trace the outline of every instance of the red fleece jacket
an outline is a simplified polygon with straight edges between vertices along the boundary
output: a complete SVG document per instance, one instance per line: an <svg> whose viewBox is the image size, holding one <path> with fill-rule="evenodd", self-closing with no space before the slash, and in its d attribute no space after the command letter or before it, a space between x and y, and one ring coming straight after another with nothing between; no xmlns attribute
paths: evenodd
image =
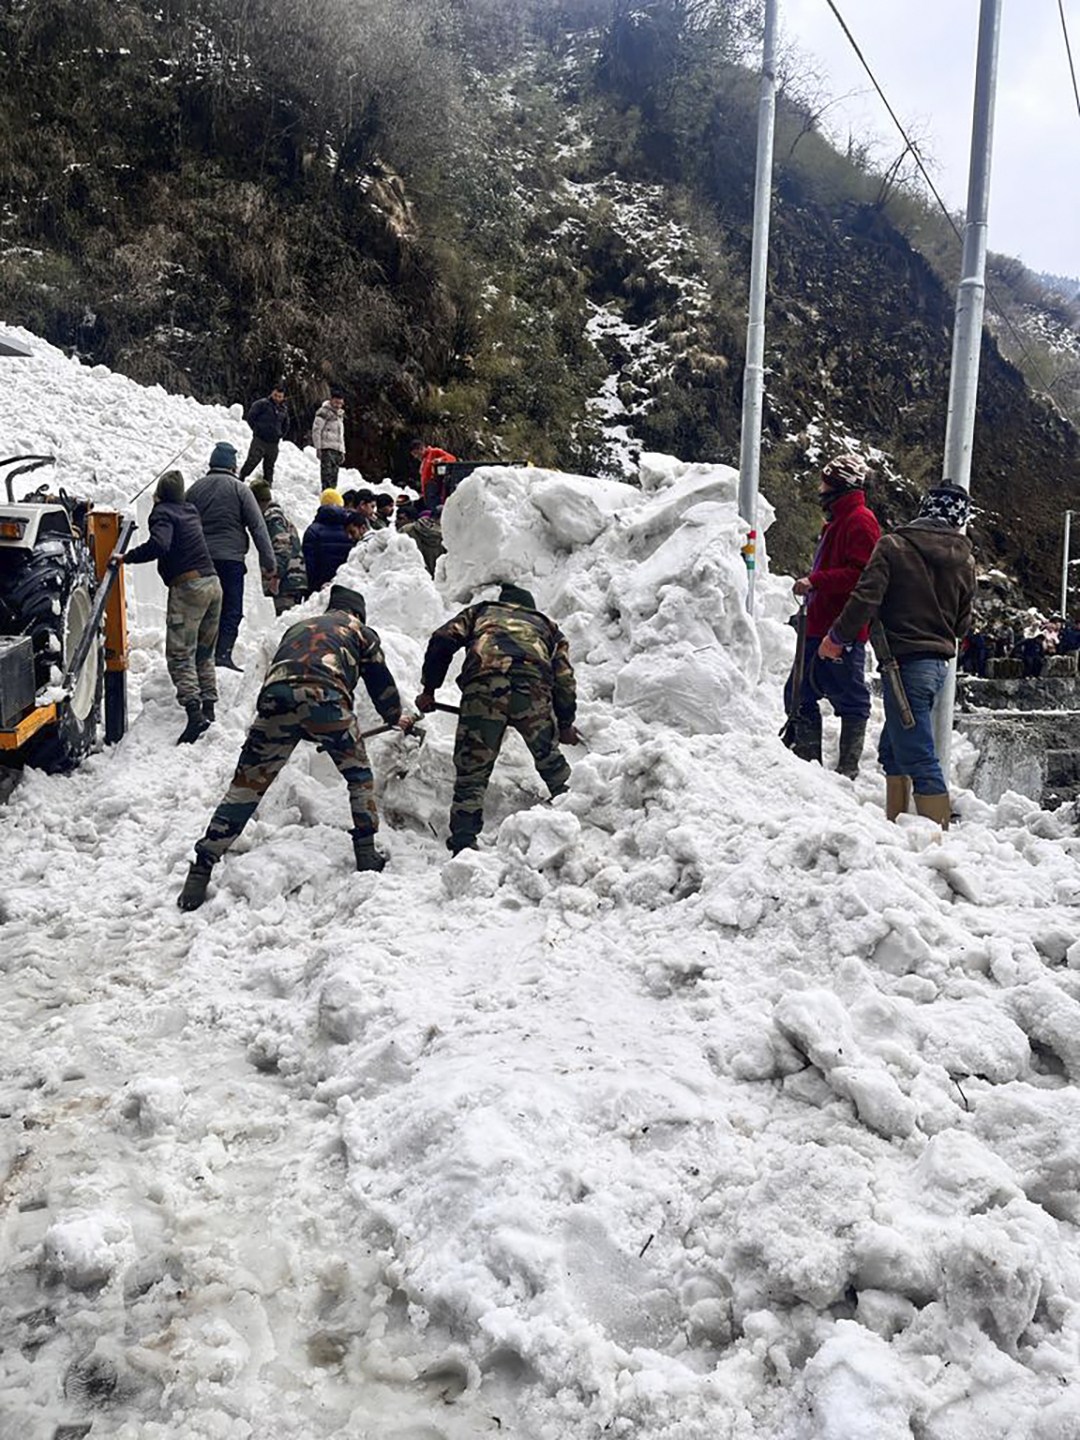
<svg viewBox="0 0 1080 1440"><path fill-rule="evenodd" d="M809 577L812 588L807 607L807 639L819 639L827 635L843 609L872 553L881 533L877 518L867 505L862 490L851 490L842 495L832 504L830 517L820 536ZM870 630L865 626L858 632L857 641L865 644Z"/></svg>

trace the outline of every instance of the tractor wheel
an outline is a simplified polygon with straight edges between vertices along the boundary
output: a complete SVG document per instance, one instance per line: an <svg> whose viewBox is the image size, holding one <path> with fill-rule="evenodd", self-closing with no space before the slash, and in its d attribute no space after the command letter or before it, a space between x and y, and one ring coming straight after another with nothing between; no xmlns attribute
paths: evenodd
<svg viewBox="0 0 1080 1440"><path fill-rule="evenodd" d="M91 649L70 696L58 705L58 722L39 731L28 743L25 750L25 764L51 773L65 773L75 768L93 746L96 740L104 675L104 644L99 636ZM60 646L56 668L63 672L74 653L90 619L92 600L88 586L80 581L70 591L62 611L59 633Z"/></svg>

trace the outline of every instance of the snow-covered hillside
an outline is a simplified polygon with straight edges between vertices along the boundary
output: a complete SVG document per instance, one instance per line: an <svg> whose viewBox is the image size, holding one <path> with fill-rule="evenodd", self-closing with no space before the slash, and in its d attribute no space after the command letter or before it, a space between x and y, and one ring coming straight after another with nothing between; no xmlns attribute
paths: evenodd
<svg viewBox="0 0 1080 1440"><path fill-rule="evenodd" d="M400 735L370 742L391 865L379 876L352 871L345 790L325 755L298 752L192 917L174 904L194 841L229 779L280 622L251 582L238 676L224 673L220 723L192 748L173 744L182 723L162 660L163 592L148 566L132 579L132 728L69 779L27 774L0 812L3 918L0 928L0 1438L109 1437L113 1440L456 1440L494 1434L521 1440L1076 1440L1080 1433L1080 963L1077 846L1064 819L1008 794L993 809L961 793L961 823L945 836L917 817L887 825L871 758L856 785L793 759L778 743L779 692L790 657L786 580L762 574L758 621L746 619L733 472L646 456L639 489L534 470L478 472L446 510L447 561L433 585L410 539L388 532L366 540L341 577L362 589L404 695L413 696L429 628L496 579L527 583L569 636L583 698L571 793L550 804L514 736L496 770L482 850L446 859L453 720L434 716L424 745ZM190 439L181 467L194 479L217 439L246 440L240 417L84 369L29 336L34 358L5 363L0 449L57 452L57 480L104 503L123 501ZM299 525L313 514L319 487L314 456L286 447L275 488Z"/></svg>

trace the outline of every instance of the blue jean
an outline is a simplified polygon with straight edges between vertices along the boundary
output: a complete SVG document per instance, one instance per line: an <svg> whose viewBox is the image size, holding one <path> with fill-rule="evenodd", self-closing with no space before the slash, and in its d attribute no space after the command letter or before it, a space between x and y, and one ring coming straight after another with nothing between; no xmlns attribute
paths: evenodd
<svg viewBox="0 0 1080 1440"><path fill-rule="evenodd" d="M243 604L246 566L244 560L215 559L214 563L222 588L221 616L218 633L217 652L219 656L230 655L236 640L243 615Z"/></svg>
<svg viewBox="0 0 1080 1440"><path fill-rule="evenodd" d="M845 650L840 661L832 662L817 658L818 638L807 637L806 656L799 710L806 715L819 711L819 699L827 699L838 716L868 719L871 709L870 693L865 680L865 645L860 643ZM784 691L785 707L790 708L790 676Z"/></svg>
<svg viewBox="0 0 1080 1440"><path fill-rule="evenodd" d="M933 705L946 679L947 663L944 659L899 659L899 671L915 722L914 729L904 729L900 719L899 708L887 677L882 677L885 720L878 747L879 761L887 776L910 776L915 794L932 795L945 793L947 788L935 748L932 720Z"/></svg>

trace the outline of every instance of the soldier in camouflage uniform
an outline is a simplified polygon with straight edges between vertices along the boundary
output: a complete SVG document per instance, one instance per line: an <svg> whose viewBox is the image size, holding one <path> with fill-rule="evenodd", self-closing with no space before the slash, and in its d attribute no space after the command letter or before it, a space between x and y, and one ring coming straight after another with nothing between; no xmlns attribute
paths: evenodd
<svg viewBox="0 0 1080 1440"><path fill-rule="evenodd" d="M415 702L422 713L434 709L434 693L443 682L455 651L465 646L467 654L458 683L462 692L454 755L456 775L447 845L453 854L474 847L483 823L483 798L508 725L517 730L529 748L538 771L553 796L566 790L571 771L558 745L580 743L575 727L576 685L565 638L555 624L538 610L530 592L513 585L503 585L498 601L471 606L434 632L429 642L422 671L423 690Z"/></svg>
<svg viewBox="0 0 1080 1440"><path fill-rule="evenodd" d="M195 910L204 902L212 867L233 844L256 809L260 799L302 739L317 743L328 753L348 785L353 822L354 850L357 870L382 870L387 860L373 844L378 825L372 774L353 711L354 690L361 679L384 722L408 731L413 719L403 716L398 690L383 658L378 634L365 624L366 608L362 594L335 584L325 614L300 621L287 630L272 661L257 701L257 710L230 787L194 850L196 855L178 902L182 910Z"/></svg>
<svg viewBox="0 0 1080 1440"><path fill-rule="evenodd" d="M265 521L277 564L276 577L263 576L263 593L272 596L276 614L279 615L302 601L308 593L308 579L299 534L278 502L274 500L270 485L264 480L253 482L250 487Z"/></svg>

